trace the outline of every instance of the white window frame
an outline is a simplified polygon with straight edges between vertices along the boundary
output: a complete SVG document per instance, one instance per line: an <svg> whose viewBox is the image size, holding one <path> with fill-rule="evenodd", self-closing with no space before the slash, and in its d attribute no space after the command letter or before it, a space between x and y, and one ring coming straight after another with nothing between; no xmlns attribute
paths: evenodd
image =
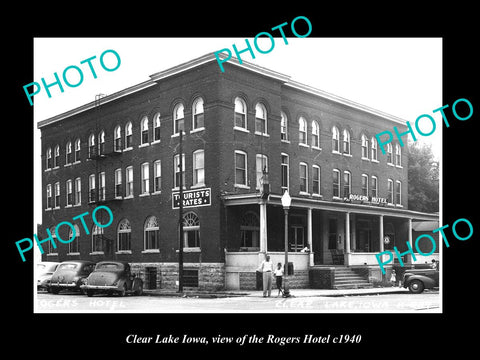
<svg viewBox="0 0 480 360"><path fill-rule="evenodd" d="M192 107L192 129L190 133L198 131L201 131L205 129L205 122L204 105L204 101L202 97L197 97L194 101ZM198 116L199 115L203 115L203 126L196 126L196 116Z"/></svg>
<svg viewBox="0 0 480 360"><path fill-rule="evenodd" d="M145 220L143 235L144 233L144 251L142 252L159 252L160 238L160 233L159 229L158 218L155 216L150 216ZM153 247L147 247L147 232L155 232L155 243Z"/></svg>
<svg viewBox="0 0 480 360"><path fill-rule="evenodd" d="M259 102L258 102L255 107L255 134L257 135L268 136L268 116L266 107L263 103ZM264 127L263 131L259 131L262 129L257 129L257 120L259 120L263 123Z"/></svg>
<svg viewBox="0 0 480 360"><path fill-rule="evenodd" d="M312 165L312 195L315 196L321 196L321 170L320 166L316 165ZM319 191L315 192L315 186L314 186L316 181L315 178L315 174L318 174L318 181L317 179L318 185L318 190Z"/></svg>
<svg viewBox="0 0 480 360"><path fill-rule="evenodd" d="M394 197L394 182L393 180L389 178L387 182L387 204L392 205L393 205L395 200ZM391 201L389 201L389 196L391 192ZM391 186L391 190L390 192L390 188Z"/></svg>
<svg viewBox="0 0 480 360"><path fill-rule="evenodd" d="M126 178L125 187L125 199L129 199L134 197L133 176L133 166L127 166L125 170L125 175L126 173L125 180ZM131 177L131 179L128 178Z"/></svg>
<svg viewBox="0 0 480 360"><path fill-rule="evenodd" d="M162 180L161 167L161 160L156 160L154 163L154 187L153 189L155 194L161 193L162 183L161 178ZM160 179L159 184L160 182L159 189L155 188L157 187L157 183L156 179L158 178Z"/></svg>
<svg viewBox="0 0 480 360"><path fill-rule="evenodd" d="M308 164L304 162L300 162L299 165L299 185L300 189L299 190L299 194L309 195L308 176ZM302 185L302 167L306 168L305 169L305 190L303 190L301 189Z"/></svg>
<svg viewBox="0 0 480 360"><path fill-rule="evenodd" d="M54 169L59 168L60 150L60 146L58 145L56 145L54 149L53 166Z"/></svg>
<svg viewBox="0 0 480 360"><path fill-rule="evenodd" d="M304 117L300 117L299 120L299 145L302 146L307 146L308 148L308 137L307 122L305 118ZM302 134L304 138L302 141Z"/></svg>
<svg viewBox="0 0 480 360"><path fill-rule="evenodd" d="M95 134L93 133L89 135L88 142L88 154L89 158L91 158L95 156L95 144L96 146L95 138Z"/></svg>
<svg viewBox="0 0 480 360"><path fill-rule="evenodd" d="M98 180L99 186L98 191L99 189L98 196L98 200L101 201L105 201L106 197L105 177L105 172L100 172L98 175Z"/></svg>
<svg viewBox="0 0 480 360"><path fill-rule="evenodd" d="M49 210L53 208L53 203L52 190L52 186L51 184L47 184L46 189L46 196L47 200L46 201L46 206L47 204L46 210ZM49 205L49 201L50 202L50 206L47 205ZM50 201L49 200L50 198Z"/></svg>
<svg viewBox="0 0 480 360"><path fill-rule="evenodd" d="M180 188L177 179L177 173L181 172L180 171L179 169L180 161L180 154L176 154L175 156L174 154L174 159L173 163L174 169L173 175L174 173L174 183L173 181L174 186L174 190L179 190ZM183 153L182 156L182 176L183 188L186 188L186 179L185 170L186 166L185 161L185 153Z"/></svg>
<svg viewBox="0 0 480 360"><path fill-rule="evenodd" d="M234 169L235 187L246 188L250 188L248 185L248 156L246 152L239 150L235 150L234 153ZM245 162L245 167L244 169L240 168L237 168L237 154L244 156ZM245 182L243 183L239 183L237 177L237 169L242 169L244 172L244 176Z"/></svg>
<svg viewBox="0 0 480 360"><path fill-rule="evenodd" d="M391 143L387 143L387 155L386 153L387 159L387 165L395 166L394 165L393 160L394 162L393 155L393 147Z"/></svg>
<svg viewBox="0 0 480 360"><path fill-rule="evenodd" d="M362 195L368 196L369 194L369 176L366 174L362 174L362 181L361 185ZM365 185L366 183L366 190L364 194L364 189L365 189L363 185L364 179L366 179Z"/></svg>
<svg viewBox="0 0 480 360"><path fill-rule="evenodd" d="M236 97L234 101L234 129L237 130L248 132L247 115L247 108L245 100L239 97ZM246 126L238 126L236 123L236 114L243 116L243 121L245 125ZM237 110L241 110L242 111L237 111Z"/></svg>
<svg viewBox="0 0 480 360"><path fill-rule="evenodd" d="M193 167L192 165L193 173L193 183L192 188L194 187L198 187L205 186L205 152L202 148L193 152L192 157ZM198 177L200 171L203 172L203 181L199 181ZM200 156L203 158L201 168L198 161Z"/></svg>
<svg viewBox="0 0 480 360"><path fill-rule="evenodd" d="M183 121L183 125L182 134L185 134L185 118L184 114L185 108L183 103L179 101L175 106L173 110L173 132L172 137L175 136L179 136L180 133L178 123Z"/></svg>
<svg viewBox="0 0 480 360"><path fill-rule="evenodd" d="M340 154L340 133L338 127L334 126L332 128L332 153Z"/></svg>
<svg viewBox="0 0 480 360"><path fill-rule="evenodd" d="M374 162L378 163L378 143L375 137L372 137L371 140L371 161Z"/></svg>
<svg viewBox="0 0 480 360"><path fill-rule="evenodd" d="M53 168L52 150L50 146L46 151L46 166L45 170L49 170ZM50 165L49 163L50 161Z"/></svg>
<svg viewBox="0 0 480 360"><path fill-rule="evenodd" d="M343 197L347 197L352 191L352 177L351 172L346 170L346 171L343 172L343 185L342 189ZM348 185L348 193L349 194L345 195L345 186ZM348 175L348 184L345 183L347 183L345 180L345 175Z"/></svg>
<svg viewBox="0 0 480 360"><path fill-rule="evenodd" d="M399 168L402 168L402 155L401 146L397 143L396 142L395 149L395 166Z"/></svg>
<svg viewBox="0 0 480 360"><path fill-rule="evenodd" d="M72 160L72 142L70 141L68 141L66 145L65 166L70 165L71 165L73 161ZM69 158L70 156L70 160Z"/></svg>
<svg viewBox="0 0 480 360"><path fill-rule="evenodd" d="M81 141L79 138L75 140L74 153L74 164L80 162L80 157L81 145ZM77 156L78 153L78 158Z"/></svg>
<svg viewBox="0 0 480 360"><path fill-rule="evenodd" d="M119 125L117 125L114 130L114 145L113 143L114 148L114 152L122 152L122 145L121 126ZM118 140L120 141L117 141Z"/></svg>
<svg viewBox="0 0 480 360"><path fill-rule="evenodd" d="M98 136L98 155L104 155L105 151L105 131L103 130L101 130Z"/></svg>
<svg viewBox="0 0 480 360"><path fill-rule="evenodd" d="M73 183L71 179L68 179L66 182L66 206L64 207L72 207L74 203L73 194ZM69 200L69 196L70 194L70 198Z"/></svg>
<svg viewBox="0 0 480 360"><path fill-rule="evenodd" d="M124 147L125 145L124 151L127 151L133 149L133 127L132 122L129 121L125 126L125 142ZM130 145L129 143L130 141Z"/></svg>
<svg viewBox="0 0 480 360"><path fill-rule="evenodd" d="M364 134L362 134L361 139L361 159L364 160L370 160L368 156L369 156L369 142L367 136Z"/></svg>
<svg viewBox="0 0 480 360"><path fill-rule="evenodd" d="M266 172L268 175L268 156L267 156L263 154L256 154L256 189L258 190L262 190L262 186L263 170L264 166L266 168ZM259 167L259 159L260 161L260 170Z"/></svg>
<svg viewBox="0 0 480 360"><path fill-rule="evenodd" d="M352 155L351 146L351 135L349 130L348 129L344 129L342 133L342 152L344 156L350 156ZM347 144L348 150L349 151L345 151L345 148Z"/></svg>
<svg viewBox="0 0 480 360"><path fill-rule="evenodd" d="M75 191L74 206L80 206L81 204L81 178L79 177L78 176L75 180Z"/></svg>
<svg viewBox="0 0 480 360"><path fill-rule="evenodd" d="M88 203L92 203L96 201L96 192L95 194L96 188L96 183L95 174L90 174L88 178L88 182L89 186L88 187ZM92 189L94 193L94 197L92 200Z"/></svg>
<svg viewBox="0 0 480 360"><path fill-rule="evenodd" d="M373 197L378 197L378 177L372 175L371 178L371 187L370 189L372 198ZM374 194L375 191L375 196ZM374 185L375 183L375 187Z"/></svg>
<svg viewBox="0 0 480 360"><path fill-rule="evenodd" d="M402 202L402 182L398 180L396 180L395 183L394 193L395 199L395 205L399 207L403 207ZM397 184L399 184L400 185L398 189L400 190L397 192ZM398 195L398 200L400 201L397 201L397 193Z"/></svg>
<svg viewBox="0 0 480 360"><path fill-rule="evenodd" d="M341 173L339 169L333 169L332 171L333 175L332 180L332 198L337 199L339 199L341 194ZM337 185L338 189L338 193L336 196L335 193L334 189L335 181L335 176L338 180L338 184Z"/></svg>
<svg viewBox="0 0 480 360"><path fill-rule="evenodd" d="M149 164L150 163L146 162L141 164L141 194L138 196L145 196L150 194L150 173Z"/></svg>
<svg viewBox="0 0 480 360"><path fill-rule="evenodd" d="M56 182L54 185L54 209L59 209L60 207L60 198L61 194L60 189L60 182Z"/></svg>
<svg viewBox="0 0 480 360"><path fill-rule="evenodd" d="M281 114L281 141L284 142L289 142L288 129L288 118L286 114L282 111Z"/></svg>
<svg viewBox="0 0 480 360"><path fill-rule="evenodd" d="M114 174L115 188L114 190L116 199L120 199L123 197L122 192L122 170L121 168L117 168L116 170L115 168Z"/></svg>
<svg viewBox="0 0 480 360"><path fill-rule="evenodd" d="M290 191L289 190L289 183L290 185L289 176L289 155L285 153L281 153L281 183L282 193L286 190ZM283 186L283 176L284 168L286 168L286 186ZM284 164L283 160L283 156L284 157L286 158L286 162Z"/></svg>
<svg viewBox="0 0 480 360"><path fill-rule="evenodd" d="M119 223L117 229L117 249L116 254L131 254L132 252L131 248L132 246L132 229L130 221L126 218L123 218ZM120 249L120 234L129 234L129 241L128 248L124 248Z"/></svg>
<svg viewBox="0 0 480 360"><path fill-rule="evenodd" d="M161 141L161 115L159 112L155 114L153 118L153 131L152 136L153 140L152 144L157 143ZM156 135L157 133L157 128L158 130L158 140Z"/></svg>
<svg viewBox="0 0 480 360"><path fill-rule="evenodd" d="M149 124L148 117L146 116L144 116L141 121L140 124L140 143L139 147L142 147L147 146L150 144L149 129ZM146 141L144 140L144 136L146 133Z"/></svg>
<svg viewBox="0 0 480 360"><path fill-rule="evenodd" d="M319 124L316 120L312 120L312 125L311 144L312 148L319 149L321 149L320 144L320 128ZM314 143L316 142L317 144Z"/></svg>

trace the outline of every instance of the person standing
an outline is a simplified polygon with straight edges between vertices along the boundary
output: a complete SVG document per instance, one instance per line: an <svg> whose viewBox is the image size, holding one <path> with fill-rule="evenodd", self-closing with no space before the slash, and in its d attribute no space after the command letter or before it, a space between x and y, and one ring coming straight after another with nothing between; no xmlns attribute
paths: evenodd
<svg viewBox="0 0 480 360"><path fill-rule="evenodd" d="M259 271L261 271L263 276L263 297L267 297L266 296L271 297L272 280L273 264L270 260L270 256L268 255L267 254L265 259L261 264L259 268Z"/></svg>
<svg viewBox="0 0 480 360"><path fill-rule="evenodd" d="M280 261L277 265L277 269L275 269L274 273L276 280L276 284L278 291L277 298L280 294L281 293L283 297L283 293L282 286L283 270Z"/></svg>

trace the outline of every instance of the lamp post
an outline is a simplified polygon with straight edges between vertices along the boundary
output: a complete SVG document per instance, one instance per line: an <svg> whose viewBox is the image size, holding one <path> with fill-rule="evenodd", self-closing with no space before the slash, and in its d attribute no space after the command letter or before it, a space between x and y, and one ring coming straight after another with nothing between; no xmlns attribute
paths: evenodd
<svg viewBox="0 0 480 360"><path fill-rule="evenodd" d="M285 228L284 232L285 250L285 262L284 283L284 292L283 297L290 297L288 282L288 212L291 202L291 198L289 195L288 190L286 190L283 195L281 199L282 205L284 210Z"/></svg>

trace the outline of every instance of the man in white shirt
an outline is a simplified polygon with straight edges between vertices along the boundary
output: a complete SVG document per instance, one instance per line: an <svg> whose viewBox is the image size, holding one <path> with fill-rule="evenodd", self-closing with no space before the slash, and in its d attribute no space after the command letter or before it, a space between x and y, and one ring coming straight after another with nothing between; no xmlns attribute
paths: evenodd
<svg viewBox="0 0 480 360"><path fill-rule="evenodd" d="M268 255L267 254L265 259L261 264L258 270L259 272L260 270L263 274L263 297L266 297L268 292L268 297L272 296L271 295L272 282L273 262L270 261L270 256Z"/></svg>

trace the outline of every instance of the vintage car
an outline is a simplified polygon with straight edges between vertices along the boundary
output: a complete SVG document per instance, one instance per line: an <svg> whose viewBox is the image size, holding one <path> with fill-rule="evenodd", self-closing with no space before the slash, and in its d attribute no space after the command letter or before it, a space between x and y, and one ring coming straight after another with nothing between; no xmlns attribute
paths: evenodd
<svg viewBox="0 0 480 360"><path fill-rule="evenodd" d="M88 296L92 296L97 293L105 293L109 295L116 293L121 296L131 293L137 295L142 295L143 291L143 282L141 278L132 273L128 262L120 261L102 261L97 264L93 272L88 277L85 283L81 287L87 294Z"/></svg>
<svg viewBox="0 0 480 360"><path fill-rule="evenodd" d="M49 291L54 294L58 294L62 290L67 289L76 290L80 290L80 287L88 276L93 270L95 266L95 262L80 260L74 260L70 261L65 261L59 264L50 281L49 287Z"/></svg>
<svg viewBox="0 0 480 360"><path fill-rule="evenodd" d="M37 290L49 290L48 286L52 277L53 274L60 263L58 262L41 262L37 264L36 271L37 286Z"/></svg>
<svg viewBox="0 0 480 360"><path fill-rule="evenodd" d="M424 289L430 289L435 287L439 287L439 271L436 269L427 268L423 269L414 269L406 270L403 279L403 284L404 288L408 288L411 293L417 294L422 293Z"/></svg>

